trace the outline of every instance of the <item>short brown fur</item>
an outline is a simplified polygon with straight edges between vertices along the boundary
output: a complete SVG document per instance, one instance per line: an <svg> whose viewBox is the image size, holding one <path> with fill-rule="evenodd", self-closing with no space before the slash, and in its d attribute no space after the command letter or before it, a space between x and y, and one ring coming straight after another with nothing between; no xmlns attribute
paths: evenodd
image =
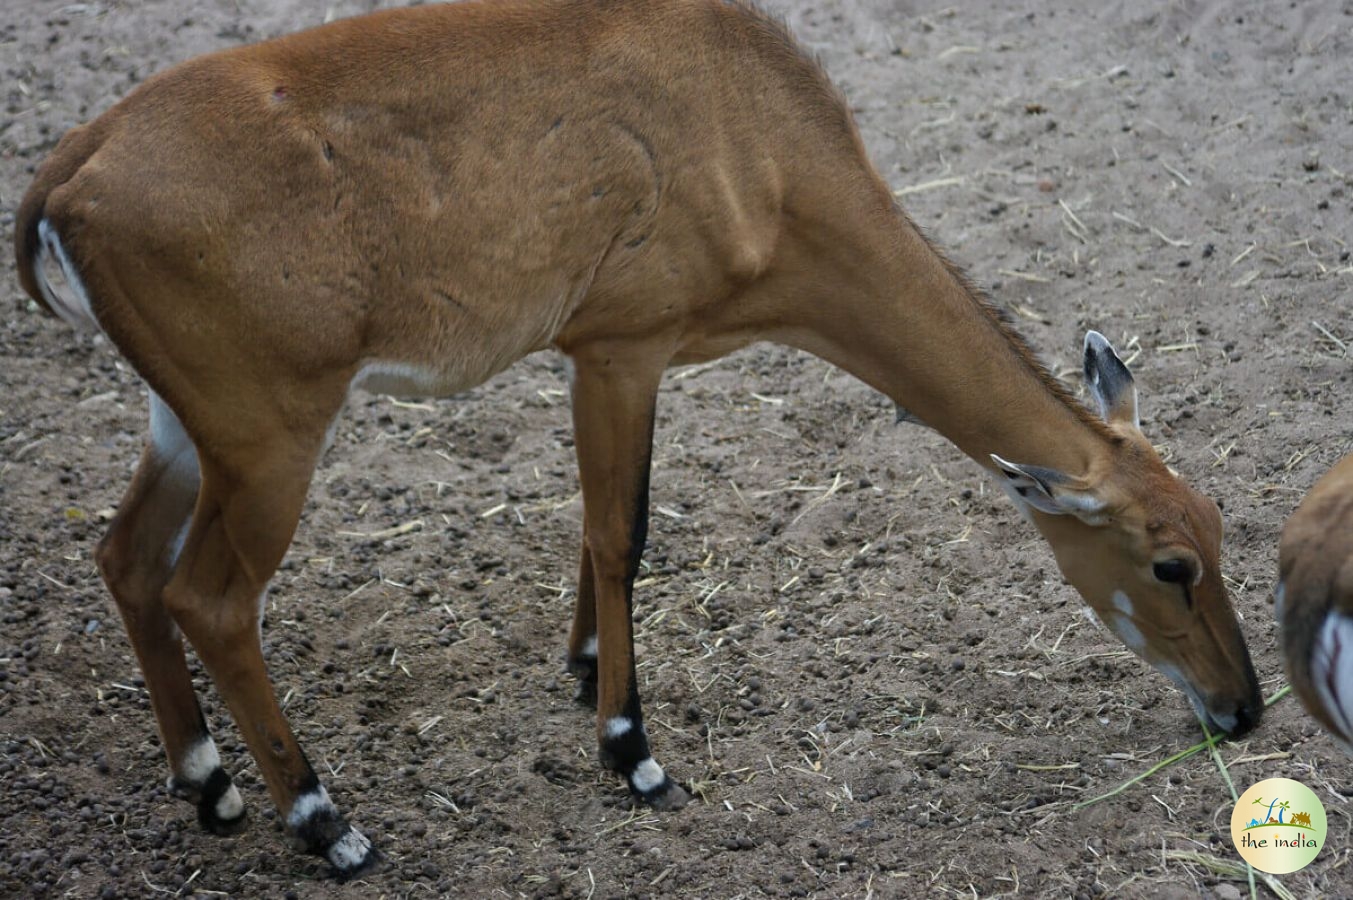
<svg viewBox="0 0 1353 900"><path fill-rule="evenodd" d="M195 59L153 77L93 123L68 133L40 170L19 211L15 243L24 290L44 301L38 242L44 219L67 251L99 325L181 423L197 455L199 482L163 490L165 438L152 443L98 557L142 660L174 772L199 726L182 722L193 702L173 625L182 629L220 688L284 816L315 780L270 689L258 647L256 602L288 546L327 431L356 378L383 390L448 395L477 384L529 352L554 347L574 363L573 411L584 503L584 553L569 657L580 660L596 634L598 741L646 801L679 806L685 794L668 780L652 788L635 687L630 609L634 561L641 550L653 408L661 373L672 364L715 358L762 339L808 349L884 392L989 469L996 454L1056 471L1112 514L1090 525L1075 516L1030 513L1087 603L1111 616L1115 590L1132 594L1149 661L1173 668L1209 714L1257 718L1255 677L1218 571L1220 525L1189 512L1207 502L1168 472L1137 430L1093 417L1039 364L1021 338L904 216L871 164L841 94L779 24L746 5L703 0L510 0L393 10ZM1150 578L1153 559L1182 552L1197 560L1196 608ZM192 506L191 526L176 561L169 548L175 519Z"/></svg>
<svg viewBox="0 0 1353 900"><path fill-rule="evenodd" d="M1306 709L1341 743L1353 753L1353 732L1337 710L1331 709L1326 698L1341 699L1345 709L1353 709L1353 683L1332 678L1326 681L1324 695L1318 688L1312 671L1314 654L1331 652L1329 648L1319 648L1319 635L1331 616L1353 620L1353 453L1342 459L1317 481L1285 524L1279 544L1279 574L1282 593L1280 625L1282 647L1290 683ZM1353 653L1352 645L1340 648L1342 653Z"/></svg>

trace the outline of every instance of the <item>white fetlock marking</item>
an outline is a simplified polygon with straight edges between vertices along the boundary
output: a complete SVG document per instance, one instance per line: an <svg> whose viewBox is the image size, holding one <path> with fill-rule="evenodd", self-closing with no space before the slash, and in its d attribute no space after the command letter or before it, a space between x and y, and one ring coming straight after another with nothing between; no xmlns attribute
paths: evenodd
<svg viewBox="0 0 1353 900"><path fill-rule="evenodd" d="M179 777L188 784L196 788L201 787L221 764L219 754L212 738L208 736L200 740L189 749L181 762Z"/></svg>
<svg viewBox="0 0 1353 900"><path fill-rule="evenodd" d="M365 862L371 849L371 841L354 828L350 827L347 833L331 845L327 852L327 857L331 865L340 870L350 870L358 867Z"/></svg>
<svg viewBox="0 0 1353 900"><path fill-rule="evenodd" d="M1353 740L1353 619L1338 612L1331 612L1326 617L1317 635L1311 656L1311 677L1322 704L1341 732L1340 737L1346 741Z"/></svg>
<svg viewBox="0 0 1353 900"><path fill-rule="evenodd" d="M72 265L56 231L45 217L38 222L39 245L34 270L42 294L52 311L74 328L102 331L93 313L88 293L78 273ZM60 290L48 280L44 267L52 258L56 261L65 280L68 291Z"/></svg>
<svg viewBox="0 0 1353 900"><path fill-rule="evenodd" d="M591 635L585 641L579 655L584 658L589 658L596 659L598 650L598 641L596 635Z"/></svg>
<svg viewBox="0 0 1353 900"><path fill-rule="evenodd" d="M633 722L629 717L619 716L608 720L605 727L606 737L613 739L618 738L628 733L633 727Z"/></svg>
<svg viewBox="0 0 1353 900"><path fill-rule="evenodd" d="M219 820L228 821L238 818L243 812L244 807L241 796L236 786L232 783L228 790L220 797L215 806L215 814Z"/></svg>
<svg viewBox="0 0 1353 900"><path fill-rule="evenodd" d="M298 797L287 817L287 824L294 829L298 829L319 813L324 812L337 813L336 809L331 801L326 789L321 785L317 790L305 793Z"/></svg>
<svg viewBox="0 0 1353 900"><path fill-rule="evenodd" d="M651 792L663 784L666 778L664 770L649 756L639 763L630 777L632 785L638 792L645 793Z"/></svg>

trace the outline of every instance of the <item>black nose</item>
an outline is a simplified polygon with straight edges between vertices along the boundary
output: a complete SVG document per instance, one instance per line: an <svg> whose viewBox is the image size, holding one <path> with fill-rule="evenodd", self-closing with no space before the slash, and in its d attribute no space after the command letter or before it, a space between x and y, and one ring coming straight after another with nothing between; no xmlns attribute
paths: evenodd
<svg viewBox="0 0 1353 900"><path fill-rule="evenodd" d="M1247 682L1247 696L1245 700L1237 704L1234 714L1236 723L1229 733L1233 737L1238 737L1251 731L1259 722L1265 708L1263 696L1246 647L1241 643L1241 657Z"/></svg>
<svg viewBox="0 0 1353 900"><path fill-rule="evenodd" d="M1236 724L1230 731L1231 737L1239 737L1251 731L1260 721L1264 707L1261 699L1257 698L1247 702L1238 708L1235 713Z"/></svg>

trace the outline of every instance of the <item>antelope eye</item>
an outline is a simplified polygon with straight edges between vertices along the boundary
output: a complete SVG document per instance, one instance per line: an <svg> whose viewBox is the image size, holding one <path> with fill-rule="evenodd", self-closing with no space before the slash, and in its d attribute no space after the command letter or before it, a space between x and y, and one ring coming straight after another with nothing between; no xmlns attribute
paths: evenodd
<svg viewBox="0 0 1353 900"><path fill-rule="evenodd" d="M1192 583L1193 575L1189 563L1181 559L1170 559L1154 562L1153 567L1153 574L1156 579L1164 583L1187 584Z"/></svg>

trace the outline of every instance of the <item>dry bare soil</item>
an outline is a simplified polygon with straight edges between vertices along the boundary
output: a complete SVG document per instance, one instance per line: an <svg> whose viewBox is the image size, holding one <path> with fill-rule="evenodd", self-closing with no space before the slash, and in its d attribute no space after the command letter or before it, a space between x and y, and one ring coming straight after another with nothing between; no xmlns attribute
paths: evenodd
<svg viewBox="0 0 1353 900"><path fill-rule="evenodd" d="M90 554L134 467L147 416L143 387L107 344L35 314L5 260L0 292L0 894L63 896L700 896L1218 896L1248 894L1229 840L1230 792L1214 761L1201 753L1087 809L1074 807L1201 738L1184 697L1088 621L1044 545L972 463L931 432L894 424L887 400L814 358L768 346L668 376L660 396L649 547L636 599L641 684L658 758L699 797L679 814L633 809L619 780L598 770L590 717L575 705L562 661L581 526L563 367L555 357L532 358L461 398L412 406L354 397L268 603L265 647L280 697L337 801L388 853L386 870L342 889L321 879L325 865L287 849L253 765L211 687L195 667L213 727L254 815L242 837L213 839L163 787L167 771L134 659ZM1225 506L1225 568L1267 695L1283 685L1271 605L1277 533L1302 493L1349 445L1350 258L1353 16L1346 2L782 2L773 3L849 96L874 160L917 220L1011 312L1051 367L1075 386L1080 336L1094 326L1129 356L1140 386L1145 428L1179 471ZM149 74L202 51L273 36L381 3L1 0L0 49L6 108L0 122L0 223L6 233L35 166L65 129L102 111ZM1290 698L1277 702L1258 731L1220 750L1238 789L1275 775L1312 785L1330 812L1329 844L1312 867L1279 880L1297 896L1353 896L1349 806L1353 767Z"/></svg>

